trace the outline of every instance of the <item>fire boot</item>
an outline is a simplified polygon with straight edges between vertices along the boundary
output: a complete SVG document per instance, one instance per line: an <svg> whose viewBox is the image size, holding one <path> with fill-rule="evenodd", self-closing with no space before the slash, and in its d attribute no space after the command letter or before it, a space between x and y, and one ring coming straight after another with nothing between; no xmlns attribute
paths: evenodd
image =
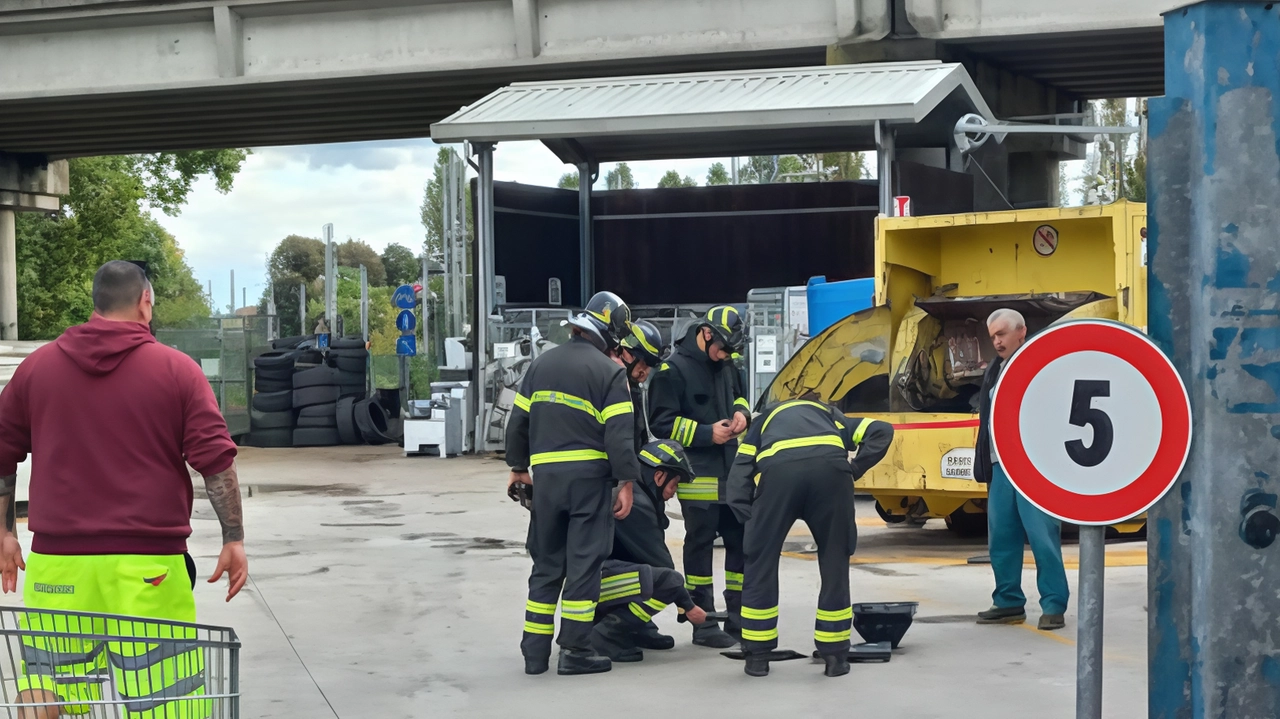
<svg viewBox="0 0 1280 719"><path fill-rule="evenodd" d="M737 644L737 640L723 630L716 624L712 622L706 622L694 627L692 644L720 649L728 648Z"/></svg>
<svg viewBox="0 0 1280 719"><path fill-rule="evenodd" d="M591 633L591 644L593 649L597 654L605 657L614 662L638 662L643 660L643 652L637 648L633 640L633 635L625 620L616 614L609 614L596 624Z"/></svg>
<svg viewBox="0 0 1280 719"><path fill-rule="evenodd" d="M769 660L758 654L746 654L745 659L744 671L748 676L757 677L763 677L769 674Z"/></svg>
<svg viewBox="0 0 1280 719"><path fill-rule="evenodd" d="M562 648L559 655L558 670L558 675L575 675L601 673L610 671L612 664L609 658L594 654L591 650L581 649L570 649Z"/></svg>
<svg viewBox="0 0 1280 719"><path fill-rule="evenodd" d="M824 675L828 677L835 677L842 676L849 673L850 669L847 653L843 652L839 654L827 654L823 656L825 663Z"/></svg>
<svg viewBox="0 0 1280 719"><path fill-rule="evenodd" d="M661 634L655 624L650 621L632 635L632 642L641 649L660 650L666 650L673 649L675 645L675 639L667 635Z"/></svg>

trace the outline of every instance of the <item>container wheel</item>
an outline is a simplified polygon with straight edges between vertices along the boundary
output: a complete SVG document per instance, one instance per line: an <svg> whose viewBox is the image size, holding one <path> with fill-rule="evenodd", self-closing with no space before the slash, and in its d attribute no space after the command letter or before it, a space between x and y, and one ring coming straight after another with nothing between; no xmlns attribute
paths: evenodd
<svg viewBox="0 0 1280 719"><path fill-rule="evenodd" d="M987 535L987 517L985 513L971 513L958 509L944 518L947 528L961 537L972 538L981 537Z"/></svg>
<svg viewBox="0 0 1280 719"><path fill-rule="evenodd" d="M893 514L884 509L878 501L874 503L876 511L880 518L888 524L900 524L906 521L906 515L900 514Z"/></svg>

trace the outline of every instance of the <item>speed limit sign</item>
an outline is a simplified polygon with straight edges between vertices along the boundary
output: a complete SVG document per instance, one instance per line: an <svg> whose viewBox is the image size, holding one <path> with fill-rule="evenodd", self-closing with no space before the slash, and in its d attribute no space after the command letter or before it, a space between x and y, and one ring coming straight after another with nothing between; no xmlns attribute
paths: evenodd
<svg viewBox="0 0 1280 719"><path fill-rule="evenodd" d="M1143 513L1167 492L1179 475L1188 457L1192 430L1189 400L1184 385L1168 358L1144 335L1127 325L1103 320L1075 320L1052 326L1027 341L1008 361L996 386L991 417L996 456L1017 490L1039 509L1063 521L1084 525L1111 525Z"/></svg>

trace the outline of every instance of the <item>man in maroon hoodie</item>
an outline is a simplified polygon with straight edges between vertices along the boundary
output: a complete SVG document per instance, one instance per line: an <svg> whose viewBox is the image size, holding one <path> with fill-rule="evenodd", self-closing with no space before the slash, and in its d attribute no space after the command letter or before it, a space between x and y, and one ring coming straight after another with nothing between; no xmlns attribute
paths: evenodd
<svg viewBox="0 0 1280 719"><path fill-rule="evenodd" d="M222 526L223 548L209 583L229 574L228 602L248 579L234 446L210 386L199 366L186 355L156 342L149 330L154 293L142 270L132 263L113 260L96 271L93 288L94 316L26 358L0 396L0 514L11 517L17 463L31 454L29 527L33 535L30 556L25 564L11 519L0 536L0 589L16 592L18 569L25 569L24 600L27 608L97 612L185 622L195 621L194 566L186 553L193 497L188 464L204 477L207 493ZM135 668L118 686L144 695L125 698L146 704L149 698L203 695L199 650L171 658L114 657L110 643L95 661ZM75 667L81 677L87 650L63 657L37 639L28 639L23 652L28 674L19 678L20 697L31 703L100 699L99 684L55 682L59 667ZM166 707L165 715L198 716L189 704ZM31 624L54 624L56 615L29 614ZM139 681L150 672L164 681ZM56 626L31 626L35 629L58 630Z"/></svg>

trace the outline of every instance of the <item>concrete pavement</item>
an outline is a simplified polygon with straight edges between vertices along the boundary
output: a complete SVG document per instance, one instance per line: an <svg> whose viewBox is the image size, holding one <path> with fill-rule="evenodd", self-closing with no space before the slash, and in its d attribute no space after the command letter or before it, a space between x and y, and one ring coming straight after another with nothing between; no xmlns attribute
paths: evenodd
<svg viewBox="0 0 1280 719"><path fill-rule="evenodd" d="M646 661L592 677L524 676L518 647L529 562L522 547L528 514L503 495L505 468L497 459L402 458L395 448L354 447L310 450L243 450L240 463L245 499L247 539L253 582L230 604L224 603L225 587L200 583L196 591L202 622L235 626L242 640L243 717L326 717L637 717L670 712L743 717L823 716L978 717L985 719L1074 717L1074 597L1064 632L1038 632L1032 571L1023 580L1031 600L1028 626L979 627L971 616L990 605L990 567L965 564L965 558L986 552L981 542L958 540L944 529L883 528L864 503L860 549L851 566L854 601L919 601L917 619L890 664L856 665L846 678L828 679L808 660L777 663L768 679L746 678L740 664L689 643L689 630L675 623L673 609L657 617L660 627L678 637L675 650L646 653ZM1105 715L1145 715L1145 566L1112 566L1108 570ZM781 647L810 652L818 577L803 525L798 525L781 565ZM203 577L212 569L220 543L217 522L208 504L198 499L191 548ZM1143 544L1112 545L1110 564L1125 565ZM682 524L675 520L668 537L678 561Z"/></svg>

